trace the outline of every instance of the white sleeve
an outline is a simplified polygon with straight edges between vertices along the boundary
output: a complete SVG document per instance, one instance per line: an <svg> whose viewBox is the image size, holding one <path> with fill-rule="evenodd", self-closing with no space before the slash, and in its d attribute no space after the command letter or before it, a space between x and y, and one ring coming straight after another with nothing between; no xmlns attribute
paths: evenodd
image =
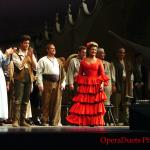
<svg viewBox="0 0 150 150"><path fill-rule="evenodd" d="M113 63L112 62L110 68L111 66L111 77L112 83L115 83L116 82L115 71L115 67Z"/></svg>
<svg viewBox="0 0 150 150"><path fill-rule="evenodd" d="M69 64L67 72L67 77L68 85L73 84L74 84L74 78L75 68L74 59L72 59Z"/></svg>
<svg viewBox="0 0 150 150"><path fill-rule="evenodd" d="M43 69L44 65L43 66L43 61L44 60L40 59L37 64L37 69L36 74L37 80L37 84L43 86L43 76L42 78L43 71L44 67Z"/></svg>

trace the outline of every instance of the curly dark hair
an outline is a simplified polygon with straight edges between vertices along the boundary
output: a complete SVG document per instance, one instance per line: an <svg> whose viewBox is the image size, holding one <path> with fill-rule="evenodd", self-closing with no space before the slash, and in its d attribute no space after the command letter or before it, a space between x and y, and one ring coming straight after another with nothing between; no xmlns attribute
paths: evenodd
<svg viewBox="0 0 150 150"><path fill-rule="evenodd" d="M31 41L31 39L30 35L25 34L21 36L20 39L20 43L21 43L28 40Z"/></svg>

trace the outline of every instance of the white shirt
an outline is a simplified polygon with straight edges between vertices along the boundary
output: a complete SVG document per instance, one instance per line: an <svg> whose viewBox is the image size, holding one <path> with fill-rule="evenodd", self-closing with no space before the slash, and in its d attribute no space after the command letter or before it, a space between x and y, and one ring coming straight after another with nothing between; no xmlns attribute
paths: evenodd
<svg viewBox="0 0 150 150"><path fill-rule="evenodd" d="M45 74L53 74L58 75L60 74L59 69L59 64L56 58L55 57L51 58L49 58L46 56L42 57L38 62L37 69L37 75L36 73L37 79L37 84L41 84L42 86L43 82L43 78L42 75Z"/></svg>
<svg viewBox="0 0 150 150"><path fill-rule="evenodd" d="M119 62L122 64L123 68L123 77L126 77L126 73L124 61L123 60Z"/></svg>
<svg viewBox="0 0 150 150"><path fill-rule="evenodd" d="M18 69L22 70L24 68L29 68L28 64L25 63L23 67L22 64L22 62L27 54L28 51L22 51L20 48L18 54L18 56L15 52L12 56L12 58L15 65ZM34 63L37 64L37 62L35 57L33 54L33 58L32 58ZM32 69L36 70L36 66L35 68Z"/></svg>

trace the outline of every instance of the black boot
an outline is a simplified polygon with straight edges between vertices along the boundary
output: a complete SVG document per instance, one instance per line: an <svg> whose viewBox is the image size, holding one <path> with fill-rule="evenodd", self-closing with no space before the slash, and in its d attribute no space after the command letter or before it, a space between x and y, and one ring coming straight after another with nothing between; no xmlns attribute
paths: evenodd
<svg viewBox="0 0 150 150"><path fill-rule="evenodd" d="M42 123L39 117L35 117L37 118L33 120L34 124L40 126L42 125Z"/></svg>

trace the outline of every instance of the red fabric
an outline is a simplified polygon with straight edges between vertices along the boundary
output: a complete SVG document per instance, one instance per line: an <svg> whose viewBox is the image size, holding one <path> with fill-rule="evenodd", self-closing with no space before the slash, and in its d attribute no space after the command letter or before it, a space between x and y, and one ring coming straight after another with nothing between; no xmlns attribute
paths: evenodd
<svg viewBox="0 0 150 150"><path fill-rule="evenodd" d="M75 81L77 82L78 86L77 93L74 97L73 100L74 104L71 107L69 111L70 114L66 117L66 120L71 123L73 124L80 125L90 125L101 126L105 125L105 123L103 117L106 111L103 103L106 99L107 98L104 92L101 88L101 83L104 82L105 84L106 85L109 79L108 78L104 73L104 70L102 62L99 60L92 64L89 64L86 60L82 60L84 61L81 61L79 73Z"/></svg>

